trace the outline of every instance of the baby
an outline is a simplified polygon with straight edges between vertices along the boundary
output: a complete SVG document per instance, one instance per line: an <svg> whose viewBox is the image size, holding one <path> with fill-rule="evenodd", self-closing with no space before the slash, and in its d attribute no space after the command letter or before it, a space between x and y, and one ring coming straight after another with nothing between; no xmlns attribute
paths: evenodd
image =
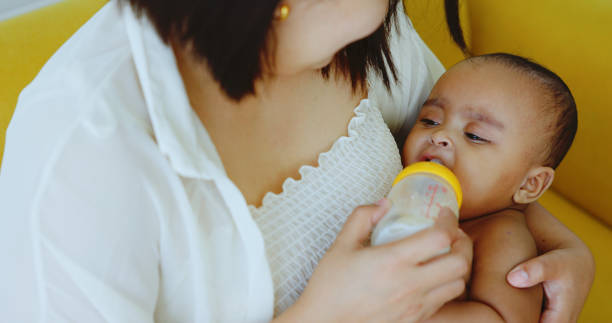
<svg viewBox="0 0 612 323"><path fill-rule="evenodd" d="M468 299L447 303L427 322L535 322L539 320L543 295L540 287L517 289L506 283L506 274L516 265L537 255L536 245L525 223L524 211L529 203L536 201L551 184L557 167L570 147L577 129L577 113L574 99L565 83L551 71L527 59L509 54L499 53L470 58L450 68L435 85L404 145L403 152L404 166L419 161L438 160L453 171L461 183L464 198L460 214L460 226L474 241L474 258L470 280L466 289Z"/></svg>

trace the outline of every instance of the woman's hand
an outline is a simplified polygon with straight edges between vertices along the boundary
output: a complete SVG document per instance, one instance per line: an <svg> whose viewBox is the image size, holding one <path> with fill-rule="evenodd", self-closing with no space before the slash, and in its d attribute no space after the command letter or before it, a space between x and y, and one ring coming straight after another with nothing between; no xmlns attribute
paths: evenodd
<svg viewBox="0 0 612 323"><path fill-rule="evenodd" d="M593 256L584 243L543 208L538 203L529 206L527 210L527 222L535 238L539 250L545 254L516 266L507 276L508 283L515 287L521 288L530 287L542 282L546 298L544 311L541 317L541 323L576 322L593 283L595 267Z"/></svg>
<svg viewBox="0 0 612 323"><path fill-rule="evenodd" d="M470 280L471 274L474 247L471 239L464 231L460 229L458 238L455 242L451 248L466 259L467 263L469 264L467 272L463 275L463 279L466 286ZM467 291L465 291L455 300L467 300Z"/></svg>
<svg viewBox="0 0 612 323"><path fill-rule="evenodd" d="M332 246L320 262L303 294L293 306L279 317L278 321L339 322L415 322L430 316L445 303L460 295L465 289L464 276L471 265L471 253L466 246L471 245L464 240L469 239L458 230L456 218L447 210L443 211L436 225L405 239L384 245L373 247L369 246L369 235L374 225L388 209L388 202L384 200L377 206L366 206L357 208L349 218ZM431 259L435 254L450 246L452 252Z"/></svg>

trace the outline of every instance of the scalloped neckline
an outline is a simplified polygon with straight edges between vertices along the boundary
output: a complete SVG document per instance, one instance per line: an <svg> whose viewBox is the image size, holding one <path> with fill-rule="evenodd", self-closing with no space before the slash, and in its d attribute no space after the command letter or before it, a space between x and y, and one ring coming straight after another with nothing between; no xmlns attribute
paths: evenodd
<svg viewBox="0 0 612 323"><path fill-rule="evenodd" d="M354 140L357 137L356 128L366 115L366 109L371 108L369 97L361 100L357 106L353 110L353 115L350 120L347 127L347 135L343 135L336 139L329 150L319 153L317 160L316 166L306 165L300 166L298 170L299 178L288 177L284 180L279 193L275 193L270 191L266 193L261 201L261 205L257 207L251 204L247 204L250 212L255 211L260 212L265 209L267 205L270 205L270 201L283 198L290 187L300 185L308 174L319 171L322 166L322 159L336 151L340 145L342 145Z"/></svg>

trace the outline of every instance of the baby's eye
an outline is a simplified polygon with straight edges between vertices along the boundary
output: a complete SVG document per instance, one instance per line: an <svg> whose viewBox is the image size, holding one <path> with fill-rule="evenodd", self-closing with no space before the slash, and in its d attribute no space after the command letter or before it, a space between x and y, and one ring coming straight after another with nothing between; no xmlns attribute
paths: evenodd
<svg viewBox="0 0 612 323"><path fill-rule="evenodd" d="M439 123L430 119L426 118L423 118L419 121L426 126L435 126L439 125Z"/></svg>
<svg viewBox="0 0 612 323"><path fill-rule="evenodd" d="M485 139L474 134L473 133L465 132L465 136L470 140L476 143L486 143L490 142L489 140Z"/></svg>

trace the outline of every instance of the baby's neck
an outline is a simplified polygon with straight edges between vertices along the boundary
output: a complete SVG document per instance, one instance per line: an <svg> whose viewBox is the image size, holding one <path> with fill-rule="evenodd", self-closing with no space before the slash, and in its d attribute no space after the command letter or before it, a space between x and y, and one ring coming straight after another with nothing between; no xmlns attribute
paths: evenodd
<svg viewBox="0 0 612 323"><path fill-rule="evenodd" d="M505 210L512 210L524 213L528 205L529 204L521 204L512 202L508 205L486 213L480 214L472 215L460 214L460 223L464 223L475 220L478 220L490 215L499 213Z"/></svg>

